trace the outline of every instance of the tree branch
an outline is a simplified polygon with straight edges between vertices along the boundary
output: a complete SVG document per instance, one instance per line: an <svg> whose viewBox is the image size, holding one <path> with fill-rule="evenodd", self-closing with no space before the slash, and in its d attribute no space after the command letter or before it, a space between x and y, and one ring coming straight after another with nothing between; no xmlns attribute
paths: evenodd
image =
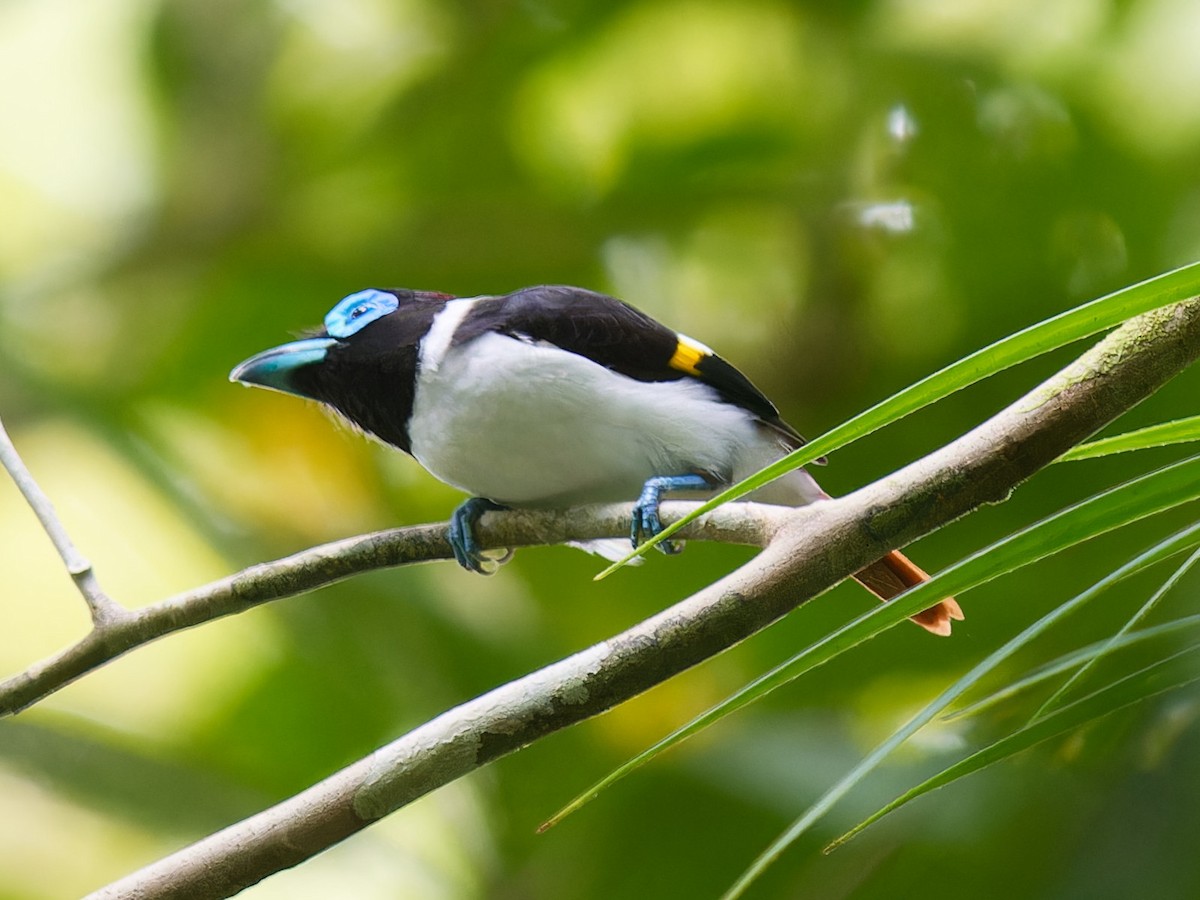
<svg viewBox="0 0 1200 900"><path fill-rule="evenodd" d="M80 641L0 683L0 716L15 714L95 669L133 649L177 631L250 609L266 602L302 594L369 570L452 558L445 523L397 528L327 543L275 561L258 564L214 582L132 611L115 606ZM630 505L616 504L559 511L507 511L500 515L485 514L477 530L482 545L489 548L530 546L629 535ZM684 530L684 538L765 546L793 510L755 504L738 504L715 510ZM672 522L698 506L694 503L669 502L662 505L663 521Z"/></svg>
<svg viewBox="0 0 1200 900"><path fill-rule="evenodd" d="M983 504L1002 500L1017 484L1154 391L1200 355L1200 300L1191 300L1135 318L1035 390L954 443L854 494L805 508L752 562L671 608L613 638L452 709L293 798L200 841L96 892L92 898L225 898L283 868L293 866L430 791L550 733L600 713L736 643L894 547L901 546ZM480 535L491 544L493 523L487 522Z"/></svg>

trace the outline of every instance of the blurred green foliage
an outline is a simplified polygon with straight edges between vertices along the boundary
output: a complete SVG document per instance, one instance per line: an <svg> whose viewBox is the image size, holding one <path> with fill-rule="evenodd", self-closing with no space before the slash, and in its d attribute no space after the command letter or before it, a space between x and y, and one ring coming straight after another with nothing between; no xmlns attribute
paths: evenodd
<svg viewBox="0 0 1200 900"><path fill-rule="evenodd" d="M125 603L145 603L268 557L369 528L444 518L458 498L408 460L343 432L303 403L226 384L233 363L314 323L340 296L368 285L400 285L468 295L559 281L610 291L712 345L748 372L801 430L815 434L971 349L1093 296L1200 257L1200 8L1183 0L744 2L719 0L438 3L432 1L8 0L0 9L0 415L107 588ZM596 561L562 548L525 551L495 579L481 579L442 565L375 574L145 647L0 728L0 898L54 898L79 894L312 782L455 703L609 635L729 570L746 551L699 545L593 585ZM532 829L586 783L870 602L844 585L743 646L598 720L556 736L428 798L318 859L249 890L246 897L702 897L717 894L792 817L938 688L1033 619L1181 520L1146 522L972 593L953 641L899 628L805 678L626 782L545 836ZM805 838L757 887L758 897L1195 897L1200 889L1193 834L1200 789L1198 698L1177 694L1140 706L914 804L830 858L817 850L876 805L949 761L970 735L959 722L936 728ZM82 634L86 613L30 514L7 482L0 485L1 666L14 672ZM957 436L1068 357L1065 353L987 382L835 455L821 481L840 494ZM913 555L935 570L1034 518L1183 452L1168 448L1049 469L1013 496L923 542ZM1154 588L1137 578L1046 644L1046 659L1106 634ZM1197 375L1187 374L1128 417L1128 427L1196 413ZM1193 610L1194 577L1165 601L1167 615Z"/></svg>

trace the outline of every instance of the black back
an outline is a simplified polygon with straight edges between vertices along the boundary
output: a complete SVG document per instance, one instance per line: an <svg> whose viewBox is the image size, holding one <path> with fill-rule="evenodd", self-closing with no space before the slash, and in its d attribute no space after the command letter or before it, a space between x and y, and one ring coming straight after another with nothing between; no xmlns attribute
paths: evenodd
<svg viewBox="0 0 1200 900"><path fill-rule="evenodd" d="M671 381L691 377L711 386L726 401L752 412L796 447L804 443L804 438L780 418L776 406L738 370L716 354L706 354L696 363L695 374L670 365L679 347L680 336L668 327L616 298L575 287L551 285L527 288L508 295L482 298L457 330L453 344L461 344L492 331L523 339L548 342L639 381Z"/></svg>

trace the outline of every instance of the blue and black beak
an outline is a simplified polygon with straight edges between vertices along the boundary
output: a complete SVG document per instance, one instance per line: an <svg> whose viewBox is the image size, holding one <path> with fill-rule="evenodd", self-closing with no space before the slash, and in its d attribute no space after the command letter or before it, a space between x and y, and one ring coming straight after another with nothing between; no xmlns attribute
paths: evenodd
<svg viewBox="0 0 1200 900"><path fill-rule="evenodd" d="M230 373L230 381L269 389L312 399L321 399L314 396L313 389L315 384L314 371L325 361L328 350L338 342L332 337L317 337L292 342L269 349L255 355L237 365Z"/></svg>

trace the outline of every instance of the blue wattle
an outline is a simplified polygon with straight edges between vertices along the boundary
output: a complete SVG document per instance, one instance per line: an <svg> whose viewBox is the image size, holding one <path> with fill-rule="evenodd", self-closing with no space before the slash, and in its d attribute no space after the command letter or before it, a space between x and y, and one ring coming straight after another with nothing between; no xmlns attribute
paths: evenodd
<svg viewBox="0 0 1200 900"><path fill-rule="evenodd" d="M341 339L348 338L369 324L399 309L399 301L395 294L377 289L367 289L346 296L333 307L324 319L325 329L330 336Z"/></svg>

